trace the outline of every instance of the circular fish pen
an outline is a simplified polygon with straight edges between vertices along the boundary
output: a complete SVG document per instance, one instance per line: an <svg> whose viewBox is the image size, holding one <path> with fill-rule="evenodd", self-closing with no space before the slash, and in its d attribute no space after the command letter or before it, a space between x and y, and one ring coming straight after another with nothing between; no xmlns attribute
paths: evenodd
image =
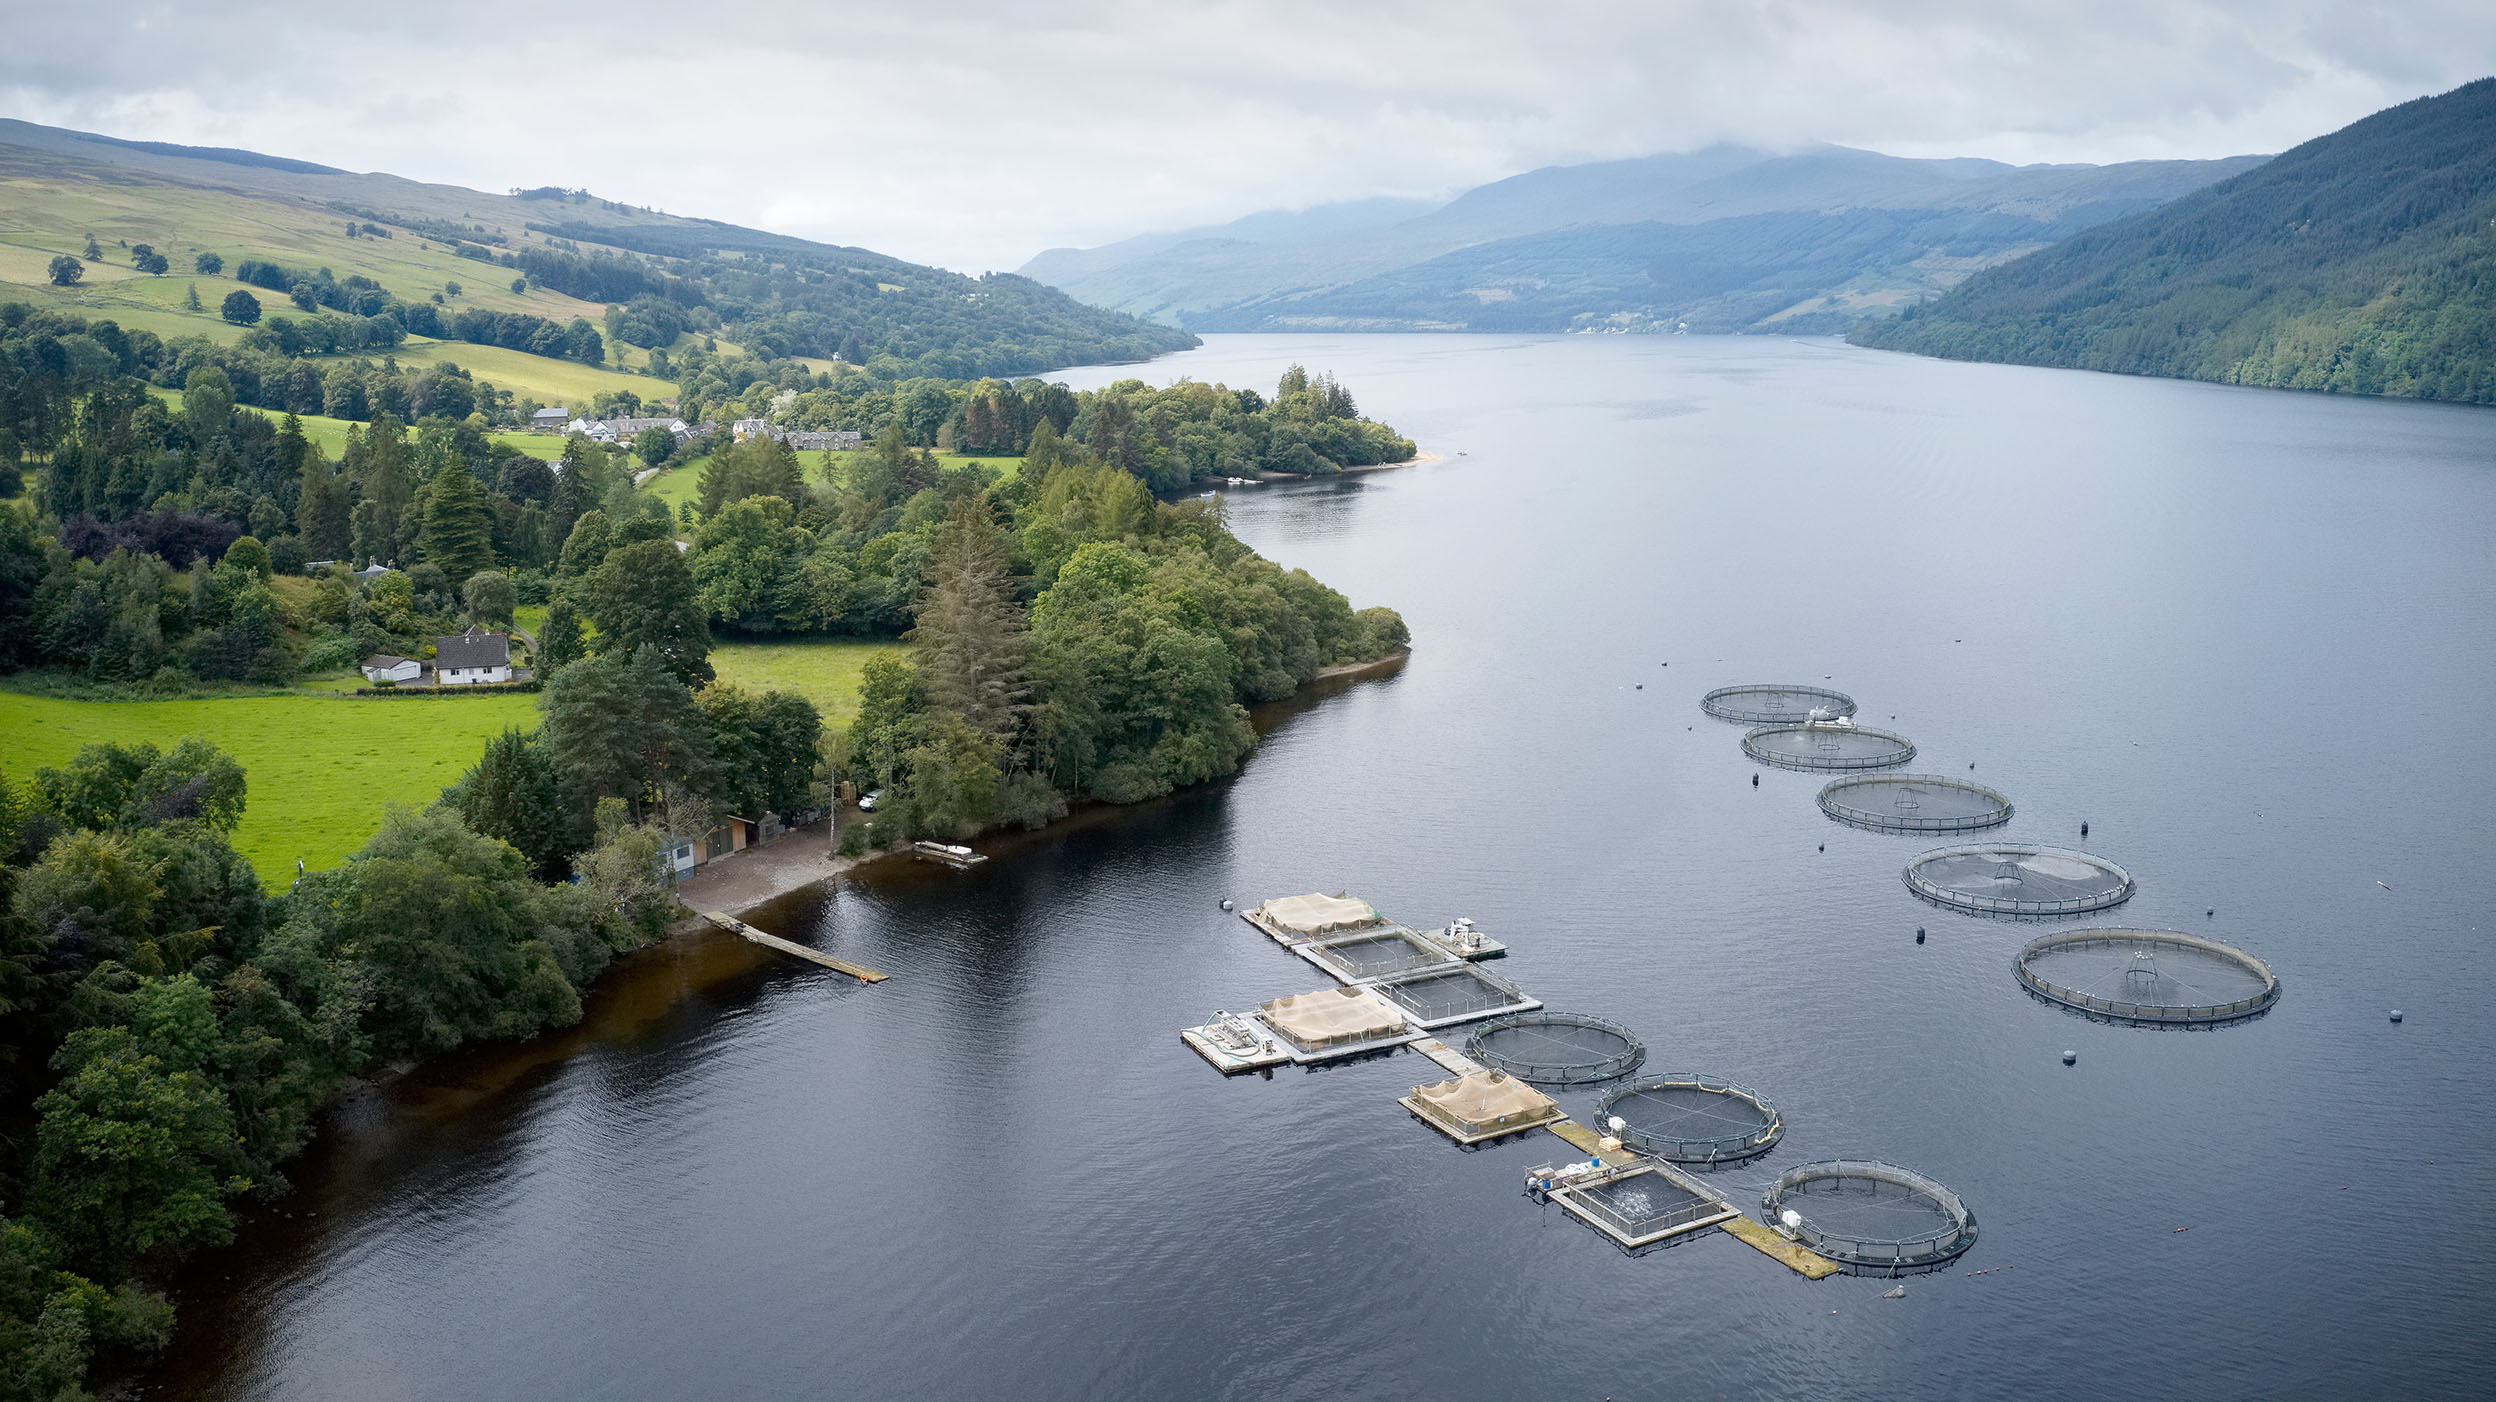
<svg viewBox="0 0 2496 1402"><path fill-rule="evenodd" d="M1465 1052L1473 1060L1506 1072L1514 1078L1541 1085L1564 1086L1588 1085L1629 1074L1643 1064L1646 1052L1642 1042L1625 1027L1603 1018L1580 1014L1537 1011L1515 1014L1486 1023L1469 1038Z"/></svg>
<svg viewBox="0 0 2496 1402"><path fill-rule="evenodd" d="M1742 742L1744 753L1759 763L1794 770L1852 770L1881 768L1903 764L1914 758L1917 751L1914 743L1895 733L1875 729L1827 723L1809 723L1797 725L1769 726L1748 732Z"/></svg>
<svg viewBox="0 0 2496 1402"><path fill-rule="evenodd" d="M1756 684L1724 687L1709 692L1701 699L1705 714L1723 720L1750 725L1808 721L1816 709L1832 717L1852 716L1857 709L1854 699L1841 692L1818 687Z"/></svg>
<svg viewBox="0 0 2496 1402"><path fill-rule="evenodd" d="M1712 1165L1744 1161L1766 1153L1783 1135L1780 1112L1763 1096L1739 1084L1691 1072L1678 1072L1615 1087L1602 1095L1595 1119L1633 1149L1674 1163Z"/></svg>
<svg viewBox="0 0 2496 1402"><path fill-rule="evenodd" d="M1978 1234L1974 1215L1954 1192L1920 1173L1876 1161L1829 1161L1798 1166L1777 1177L1762 1201L1768 1220L1816 1253L1850 1267L1893 1273L1939 1266L1970 1248Z"/></svg>
<svg viewBox="0 0 2496 1402"><path fill-rule="evenodd" d="M1894 833L1930 833L1980 830L2007 823L2015 811L2009 798L1992 788L1955 778L1925 775L1879 774L1833 780L1818 795L1819 806L1832 820L1866 830Z"/></svg>
<svg viewBox="0 0 2496 1402"><path fill-rule="evenodd" d="M1958 911L2017 919L2048 919L2069 917L2118 906L2134 894L2134 881L2123 868L2103 858L2067 849L2021 844L1993 844L1941 848L1915 857L1904 870L1905 883L1919 898Z"/></svg>
<svg viewBox="0 0 2496 1402"><path fill-rule="evenodd" d="M2094 928L2041 937L2023 946L2013 962L2018 980L2033 996L2097 1019L2141 1025L2181 1026L2214 1025L2260 1016L2278 999L2281 984L2266 962L2232 945L2180 932Z"/></svg>

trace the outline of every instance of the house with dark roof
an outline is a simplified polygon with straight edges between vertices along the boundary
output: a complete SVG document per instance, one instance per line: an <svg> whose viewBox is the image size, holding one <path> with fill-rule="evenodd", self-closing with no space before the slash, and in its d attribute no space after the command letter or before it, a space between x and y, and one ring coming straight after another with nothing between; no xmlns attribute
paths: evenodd
<svg viewBox="0 0 2496 1402"><path fill-rule="evenodd" d="M565 406L550 406L538 409L531 415L530 426L535 431L561 434L572 416Z"/></svg>
<svg viewBox="0 0 2496 1402"><path fill-rule="evenodd" d="M446 686L507 683L513 679L508 636L473 626L463 634L438 638L436 646L435 669L437 685Z"/></svg>

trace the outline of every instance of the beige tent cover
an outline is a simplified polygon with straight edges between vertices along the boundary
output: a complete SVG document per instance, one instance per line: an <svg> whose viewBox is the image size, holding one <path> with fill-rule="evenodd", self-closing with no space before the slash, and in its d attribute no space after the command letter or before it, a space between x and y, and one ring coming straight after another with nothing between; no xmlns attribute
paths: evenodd
<svg viewBox="0 0 2496 1402"><path fill-rule="evenodd" d="M1305 1048L1328 1043L1369 1040L1407 1030L1402 1014L1366 990L1346 987L1284 997L1259 1005L1259 1014L1269 1027Z"/></svg>
<svg viewBox="0 0 2496 1402"><path fill-rule="evenodd" d="M1260 906L1257 913L1278 927L1305 935L1314 935L1357 928L1376 923L1380 918L1367 902L1351 898L1313 893L1305 895L1272 899Z"/></svg>
<svg viewBox="0 0 2496 1402"><path fill-rule="evenodd" d="M1457 1122L1477 1127L1533 1120L1552 1111L1556 1102L1535 1089L1496 1070L1476 1070L1455 1079L1415 1088L1413 1098Z"/></svg>

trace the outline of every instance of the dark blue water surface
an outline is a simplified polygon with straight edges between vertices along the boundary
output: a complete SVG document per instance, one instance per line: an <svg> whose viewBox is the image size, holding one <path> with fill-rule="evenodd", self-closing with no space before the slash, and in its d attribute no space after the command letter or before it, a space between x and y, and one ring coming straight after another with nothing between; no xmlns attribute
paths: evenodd
<svg viewBox="0 0 2496 1402"><path fill-rule="evenodd" d="M967 875L906 865L780 902L756 922L894 973L875 989L717 939L670 944L612 975L584 1028L528 1049L455 1060L348 1109L297 1174L302 1190L193 1272L172 1387L216 1398L1470 1398L2485 1395L2496 1360L2496 967L2490 963L2496 679L2496 413L1923 360L1771 338L1228 337L1148 367L1074 373L1076 384L1186 375L1267 389L1289 361L1327 370L1444 461L1340 482L1234 492L1232 524L1262 552L1409 619L1417 647L1404 669L1293 708L1237 780L1021 842ZM1651 1067L1730 1075L1776 1098L1790 1131L1769 1158L1716 1177L1747 1207L1781 1168L1822 1157L1880 1156L1951 1184L1980 1216L1982 1240L1949 1271L1908 1282L1803 1279L1722 1234L1634 1259L1517 1193L1523 1168L1568 1152L1546 1135L1462 1153L1394 1104L1436 1069L1415 1055L1224 1081L1177 1042L1178 1027L1326 981L1216 905L1345 888L1414 924L1470 915L1515 946L1501 971L1553 1006L1624 1020L1648 1041ZM1916 769L1975 776L2017 801L2009 840L2088 844L2139 879L2121 922L2212 933L2272 960L2287 992L2265 1019L2193 1034L2098 1025L2029 1000L2011 978L2011 952L2036 931L1918 904L1899 872L1925 842L1838 827L1813 806L1819 777L1754 768L1697 699L1717 684L1825 680L1923 747Z"/></svg>

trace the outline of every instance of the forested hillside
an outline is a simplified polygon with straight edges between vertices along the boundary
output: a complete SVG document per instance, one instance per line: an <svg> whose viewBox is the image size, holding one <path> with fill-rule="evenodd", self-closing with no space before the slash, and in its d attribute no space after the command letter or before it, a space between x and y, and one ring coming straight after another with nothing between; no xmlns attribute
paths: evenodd
<svg viewBox="0 0 2496 1402"><path fill-rule="evenodd" d="M870 252L661 213L554 186L500 195L338 170L252 153L124 142L20 122L0 122L0 300L48 301L166 337L197 335L227 344L284 324L268 342L292 357L406 351L467 357L473 372L514 365L506 351L557 363L502 370L498 384L583 399L594 391L575 366L670 381L689 355L719 354L723 345L760 360L801 357L883 366L893 373L973 376L1140 359L1195 343L1184 333L1090 306L1011 273L974 278ZM644 385L645 400L671 392Z"/></svg>
<svg viewBox="0 0 2496 1402"><path fill-rule="evenodd" d="M2496 79L2482 79L2441 96L2412 101L2295 148L2257 169L2154 211L2118 221L1970 279L1958 289L1891 322L1865 325L1852 336L1860 344L1949 357L2181 377L2259 386L2496 403Z"/></svg>

